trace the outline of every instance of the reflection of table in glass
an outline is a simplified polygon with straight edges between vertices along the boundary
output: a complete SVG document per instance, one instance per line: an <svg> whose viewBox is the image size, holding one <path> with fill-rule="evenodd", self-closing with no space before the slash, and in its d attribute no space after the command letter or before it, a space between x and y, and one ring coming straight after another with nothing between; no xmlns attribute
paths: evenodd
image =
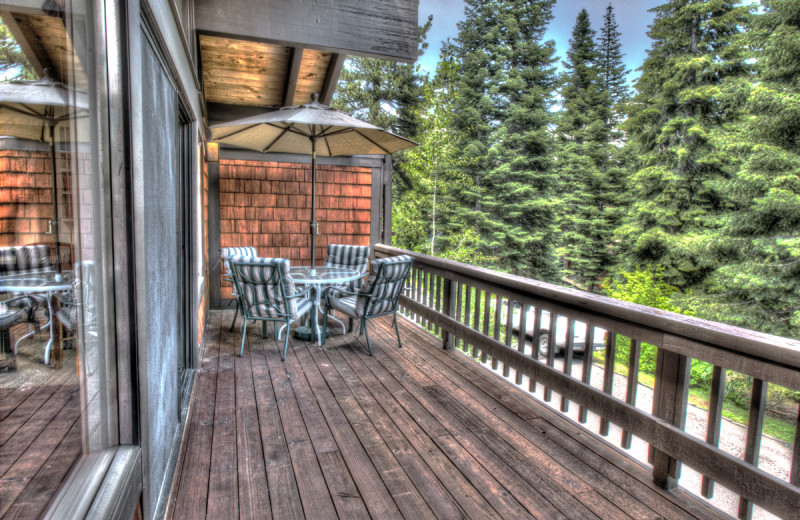
<svg viewBox="0 0 800 520"><path fill-rule="evenodd" d="M49 313L49 322L41 328L49 325L50 331L50 337L44 351L44 364L50 364L51 350L55 341L55 311L54 300L57 293L71 289L74 278L74 273L65 271L61 273L50 272L32 273L19 273L0 277L0 292L8 292L30 294L40 294L44 293L47 297L47 301ZM60 351L56 357L60 360ZM60 345L56 345L59 350Z"/></svg>
<svg viewBox="0 0 800 520"><path fill-rule="evenodd" d="M321 337L318 316L321 309L320 303L322 290L327 286L350 282L364 275L355 269L322 266L312 267L296 266L298 267L290 267L289 273L296 284L308 285L312 286L314 308L313 317L313 327L298 327L295 333L317 341L321 346Z"/></svg>

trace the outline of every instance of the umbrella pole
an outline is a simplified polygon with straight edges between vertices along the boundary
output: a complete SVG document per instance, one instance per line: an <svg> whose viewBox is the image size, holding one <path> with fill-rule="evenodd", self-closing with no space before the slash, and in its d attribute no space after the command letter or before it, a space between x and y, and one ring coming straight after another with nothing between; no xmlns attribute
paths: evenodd
<svg viewBox="0 0 800 520"><path fill-rule="evenodd" d="M51 227L51 231L55 236L55 255L54 264L56 265L57 273L61 273L62 268L61 264L60 249L60 235L58 215L57 182L55 147L55 124L49 123L49 136L50 154L52 181L52 189L51 193L53 209L53 218L50 222Z"/></svg>
<svg viewBox="0 0 800 520"><path fill-rule="evenodd" d="M311 241L311 268L315 267L315 238L318 233L318 224L316 220L316 137L311 137L312 150L311 159L312 186L311 203L311 210L312 210L310 227Z"/></svg>

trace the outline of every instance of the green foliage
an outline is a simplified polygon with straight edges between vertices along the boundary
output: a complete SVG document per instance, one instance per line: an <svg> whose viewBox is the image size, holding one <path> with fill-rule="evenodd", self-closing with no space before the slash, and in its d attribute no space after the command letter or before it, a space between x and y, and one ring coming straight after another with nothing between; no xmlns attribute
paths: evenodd
<svg viewBox="0 0 800 520"><path fill-rule="evenodd" d="M480 250L488 257L497 258L496 268L543 279L553 279L556 273L554 251L554 209L552 197L557 175L552 166L552 140L548 128L551 118L549 111L555 81L553 65L553 43L541 41L552 14L553 0L522 2L507 0L487 3L476 0L466 0L466 19L458 24L459 31L455 51L461 68L457 82L453 124L458 134L458 145L466 161L464 171L473 183L459 194L458 202L465 222L478 233Z"/></svg>
<svg viewBox="0 0 800 520"><path fill-rule="evenodd" d="M0 19L0 77L9 80L24 80L37 79L38 76L17 43L7 25Z"/></svg>
<svg viewBox="0 0 800 520"><path fill-rule="evenodd" d="M620 97L620 93L613 94L606 89L607 79L603 75L604 54L596 48L587 12L583 9L578 15L564 66L567 71L561 76L563 105L558 121L558 133L561 146L557 161L560 181L558 192L557 217L559 236L558 253L562 261L564 275L572 282L593 292L599 290L601 281L616 260L613 235L622 214L624 205L624 175L623 160L625 156L613 143L619 136L613 127L612 97ZM610 40L605 45L615 45Z"/></svg>

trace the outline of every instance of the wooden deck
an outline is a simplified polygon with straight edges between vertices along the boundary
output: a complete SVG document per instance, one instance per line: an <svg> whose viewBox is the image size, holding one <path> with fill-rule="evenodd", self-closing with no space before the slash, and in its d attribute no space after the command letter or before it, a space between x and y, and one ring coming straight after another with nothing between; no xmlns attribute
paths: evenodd
<svg viewBox="0 0 800 520"><path fill-rule="evenodd" d="M370 330L375 357L369 357L362 337L336 335L322 348L293 339L285 364L280 359L278 344L272 339L261 340L253 326L242 358L237 357L240 329L228 333L232 312L212 311L201 368L198 372L167 513L167 518L348 518L473 518L477 519L544 518L608 518L653 519L720 518L724 517L681 491L667 493L652 484L649 471L459 353L442 350L436 340L412 324L401 319L404 348L399 349L388 317L373 321Z"/></svg>
<svg viewBox="0 0 800 520"><path fill-rule="evenodd" d="M46 330L43 335L23 340L16 358L16 370L0 372L0 516L4 519L39 518L82 452L81 437L79 381L75 367L76 350L65 350L62 369L55 370L39 363L39 343L47 340ZM12 329L12 341L27 330L27 325L18 325Z"/></svg>

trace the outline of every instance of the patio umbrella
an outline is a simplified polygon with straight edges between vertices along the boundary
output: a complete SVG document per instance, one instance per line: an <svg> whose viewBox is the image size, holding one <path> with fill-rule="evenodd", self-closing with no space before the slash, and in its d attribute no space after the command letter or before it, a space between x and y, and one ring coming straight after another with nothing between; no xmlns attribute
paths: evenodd
<svg viewBox="0 0 800 520"><path fill-rule="evenodd" d="M315 264L315 235L319 233L316 218L316 156L343 156L375 154L388 154L417 145L413 142L318 102L317 95L313 93L311 102L303 105L285 107L259 115L230 122L213 125L211 129L211 137L213 141L237 146L265 153L271 152L280 153L311 154L312 192L311 198L312 212L310 227L311 239L311 266Z"/></svg>
<svg viewBox="0 0 800 520"><path fill-rule="evenodd" d="M52 196L54 233L56 242L56 254L60 256L57 186L57 177L55 151L55 130L57 126L74 118L84 118L88 116L88 97L85 91L74 89L45 77L41 80L25 81L16 81L0 83L0 135L10 136L48 143L52 177ZM56 263L59 273L61 269L60 258Z"/></svg>

